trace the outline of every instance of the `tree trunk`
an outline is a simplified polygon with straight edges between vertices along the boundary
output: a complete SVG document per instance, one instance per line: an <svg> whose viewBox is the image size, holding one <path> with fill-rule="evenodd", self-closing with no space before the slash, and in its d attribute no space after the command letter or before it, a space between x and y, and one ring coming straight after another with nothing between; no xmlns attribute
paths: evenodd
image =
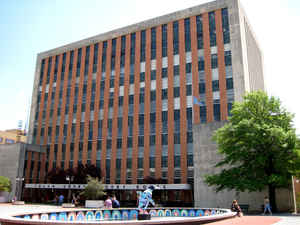
<svg viewBox="0 0 300 225"><path fill-rule="evenodd" d="M276 212L278 211L276 201L276 190L274 186L272 185L268 185L269 198L272 212Z"/></svg>

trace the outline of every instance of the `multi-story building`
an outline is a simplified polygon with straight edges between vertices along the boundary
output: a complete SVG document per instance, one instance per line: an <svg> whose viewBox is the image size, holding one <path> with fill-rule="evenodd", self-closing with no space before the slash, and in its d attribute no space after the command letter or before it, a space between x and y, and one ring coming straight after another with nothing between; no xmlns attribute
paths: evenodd
<svg viewBox="0 0 300 225"><path fill-rule="evenodd" d="M262 55L253 33L238 0L218 0L128 26L60 47L38 54L35 75L30 120L29 143L47 146L47 152L41 159L31 162L34 155L27 154L26 183L43 183L46 172L56 167L67 169L81 164L92 164L99 168L107 184L141 184L146 176L154 177L170 184L181 184L182 189L190 189L198 177L195 172L199 167L199 158L195 161L194 156L199 153L199 127L227 120L233 101L241 101L245 92L264 88L262 61ZM200 135L204 142L211 137ZM179 189L180 185L175 185L173 189ZM214 150L211 155L217 155Z"/></svg>
<svg viewBox="0 0 300 225"><path fill-rule="evenodd" d="M11 144L19 142L21 142L25 143L26 141L26 136L25 131L21 130L13 129L14 130L10 130L0 131L0 144Z"/></svg>

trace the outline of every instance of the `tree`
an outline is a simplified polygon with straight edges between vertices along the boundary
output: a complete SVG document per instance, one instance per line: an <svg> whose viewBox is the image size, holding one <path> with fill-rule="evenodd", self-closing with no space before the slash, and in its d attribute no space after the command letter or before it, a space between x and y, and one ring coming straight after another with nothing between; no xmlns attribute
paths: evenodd
<svg viewBox="0 0 300 225"><path fill-rule="evenodd" d="M80 164L75 168L70 168L66 170L64 170L60 168L53 168L47 175L47 179L50 183L63 184L68 183L67 179L66 181L66 176L73 177L72 181L70 181L70 183L79 184L84 184L87 182L86 178L88 174L92 177L96 177L100 179L101 179L101 173L100 169L93 165L84 164Z"/></svg>
<svg viewBox="0 0 300 225"><path fill-rule="evenodd" d="M281 105L280 101L274 97L268 97L267 94L261 91L257 91L249 94L244 97L244 101L240 103L234 103L228 123L223 127L217 130L213 137L217 144L219 152L223 155L223 159L215 167L222 167L222 171L218 174L206 176L205 180L209 186L216 186L216 191L226 190L247 191L262 191L267 186L271 205L274 211L277 211L276 198L276 188L287 188L291 181L291 175L299 175L300 161L300 155L296 145L297 139L292 123L293 115L285 110Z"/></svg>
<svg viewBox="0 0 300 225"><path fill-rule="evenodd" d="M97 200L102 197L102 196L106 194L104 191L104 186L101 181L100 182L98 178L94 178L88 175L86 179L87 179L87 185L83 191L81 193L86 199L91 200Z"/></svg>
<svg viewBox="0 0 300 225"><path fill-rule="evenodd" d="M0 176L0 192L10 192L11 190L11 182L9 178L2 176Z"/></svg>

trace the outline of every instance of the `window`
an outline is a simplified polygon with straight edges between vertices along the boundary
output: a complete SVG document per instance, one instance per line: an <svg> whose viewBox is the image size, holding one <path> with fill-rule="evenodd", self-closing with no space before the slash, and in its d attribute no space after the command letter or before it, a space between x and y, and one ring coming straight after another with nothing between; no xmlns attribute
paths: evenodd
<svg viewBox="0 0 300 225"><path fill-rule="evenodd" d="M212 83L212 87L213 93L215 91L219 91L219 80L213 80Z"/></svg>
<svg viewBox="0 0 300 225"><path fill-rule="evenodd" d="M120 63L120 67L124 67L125 63L125 57L126 41L126 36L122 35L124 36L121 36L121 48Z"/></svg>
<svg viewBox="0 0 300 225"><path fill-rule="evenodd" d="M119 82L119 86L123 86L124 84L124 77L120 77Z"/></svg>
<svg viewBox="0 0 300 225"><path fill-rule="evenodd" d="M138 147L144 147L144 136L139 136L138 139Z"/></svg>
<svg viewBox="0 0 300 225"><path fill-rule="evenodd" d="M106 70L106 55L107 45L107 41L105 41L103 42L102 51L102 72L105 72Z"/></svg>
<svg viewBox="0 0 300 225"><path fill-rule="evenodd" d="M193 143L193 133L191 132L187 132L187 143Z"/></svg>
<svg viewBox="0 0 300 225"><path fill-rule="evenodd" d="M180 133L174 133L174 144L180 144Z"/></svg>
<svg viewBox="0 0 300 225"><path fill-rule="evenodd" d="M224 56L225 60L224 58L225 62L225 66L229 66L232 65L231 52L232 51L225 51Z"/></svg>
<svg viewBox="0 0 300 225"><path fill-rule="evenodd" d="M220 104L214 104L213 106L214 120L216 121L220 121Z"/></svg>
<svg viewBox="0 0 300 225"><path fill-rule="evenodd" d="M134 102L134 95L129 95L129 104L133 104Z"/></svg>
<svg viewBox="0 0 300 225"><path fill-rule="evenodd" d="M135 62L135 46L136 34L134 33L133 32L130 36L130 44L131 42L130 47L130 63L132 66Z"/></svg>
<svg viewBox="0 0 300 225"><path fill-rule="evenodd" d="M168 99L168 89L162 89L162 99Z"/></svg>
<svg viewBox="0 0 300 225"><path fill-rule="evenodd" d="M154 27L152 28L151 29L151 59L155 59L156 57L156 28Z"/></svg>
<svg viewBox="0 0 300 225"><path fill-rule="evenodd" d="M189 154L187 156L187 166L189 167L193 167L194 166L193 161L193 155Z"/></svg>
<svg viewBox="0 0 300 225"><path fill-rule="evenodd" d="M156 90L152 91L150 93L150 101L155 101L156 99Z"/></svg>
<svg viewBox="0 0 300 225"><path fill-rule="evenodd" d="M205 92L205 83L201 82L200 84L199 82L199 94L204 94Z"/></svg>
<svg viewBox="0 0 300 225"><path fill-rule="evenodd" d="M200 121L203 123L207 122L206 121L206 106L200 106Z"/></svg>
<svg viewBox="0 0 300 225"><path fill-rule="evenodd" d="M174 71L174 76L179 75L180 74L180 70L179 65L176 65L173 67Z"/></svg>
<svg viewBox="0 0 300 225"><path fill-rule="evenodd" d="M168 77L168 68L166 67L167 68L162 68L162 78Z"/></svg>
<svg viewBox="0 0 300 225"><path fill-rule="evenodd" d="M199 62L198 60L198 71L203 71L204 70L204 66L205 66L204 60L200 60Z"/></svg>
<svg viewBox="0 0 300 225"><path fill-rule="evenodd" d="M187 63L186 66L186 73L191 73L191 63Z"/></svg>
<svg viewBox="0 0 300 225"><path fill-rule="evenodd" d="M144 103L144 96L145 94L144 93L140 93L139 98L139 103Z"/></svg>
<svg viewBox="0 0 300 225"><path fill-rule="evenodd" d="M180 160L181 162L180 156L174 156L174 167L176 168L180 168Z"/></svg>
<svg viewBox="0 0 300 225"><path fill-rule="evenodd" d="M168 156L162 156L161 161L161 167L163 168L167 168L168 166Z"/></svg>
<svg viewBox="0 0 300 225"><path fill-rule="evenodd" d="M168 145L168 134L163 134L161 135L162 139L162 145Z"/></svg>
<svg viewBox="0 0 300 225"><path fill-rule="evenodd" d="M154 146L156 141L156 135L150 135L150 146Z"/></svg>
<svg viewBox="0 0 300 225"><path fill-rule="evenodd" d="M209 25L210 41L210 46L216 46L216 33L215 18L215 13L213 12L209 12Z"/></svg>
<svg viewBox="0 0 300 225"><path fill-rule="evenodd" d="M227 8L223 8L222 11L222 22L223 34L223 38L224 44L229 43L230 43L230 34L229 25L228 14L228 10Z"/></svg>
<svg viewBox="0 0 300 225"><path fill-rule="evenodd" d="M211 57L211 66L213 69L218 67L218 58L217 54L212 54Z"/></svg>
<svg viewBox="0 0 300 225"><path fill-rule="evenodd" d="M233 89L233 78L227 78L226 81L226 89L228 89L226 90Z"/></svg>
<svg viewBox="0 0 300 225"><path fill-rule="evenodd" d="M133 142L132 141L132 137L128 137L127 140L127 148L132 148Z"/></svg>
<svg viewBox="0 0 300 225"><path fill-rule="evenodd" d="M141 32L141 39L140 48L141 46L140 51L141 51L140 58L140 62L144 62L145 60L146 40L146 32L147 31L143 30Z"/></svg>
<svg viewBox="0 0 300 225"><path fill-rule="evenodd" d="M151 80L156 80L156 70L151 70Z"/></svg>
<svg viewBox="0 0 300 225"><path fill-rule="evenodd" d="M174 98L179 97L180 97L180 87L175 87L174 90Z"/></svg>
<svg viewBox="0 0 300 225"><path fill-rule="evenodd" d="M138 158L138 168L143 168L143 164L144 158Z"/></svg>
<svg viewBox="0 0 300 225"><path fill-rule="evenodd" d="M203 32L202 17L199 15L200 16L196 16L197 33L197 45L198 49L203 49Z"/></svg>
<svg viewBox="0 0 300 225"><path fill-rule="evenodd" d="M186 88L186 96L191 96L192 94L192 85L187 85Z"/></svg>
<svg viewBox="0 0 300 225"><path fill-rule="evenodd" d="M178 21L174 21L173 24L173 55L179 54L179 35L178 28L179 30L178 25Z"/></svg>
<svg viewBox="0 0 300 225"><path fill-rule="evenodd" d="M190 31L190 20L191 19L187 18L184 20L184 24L185 40L185 50L186 52L191 51L191 46Z"/></svg>
<svg viewBox="0 0 300 225"><path fill-rule="evenodd" d="M95 44L94 45L94 50L93 65L93 72L94 74L97 70L98 58L98 52L99 44L97 43Z"/></svg>
<svg viewBox="0 0 300 225"><path fill-rule="evenodd" d="M167 55L167 24L163 24L165 25L162 25L162 57L166 57Z"/></svg>
<svg viewBox="0 0 300 225"><path fill-rule="evenodd" d="M134 83L134 75L130 75L129 79L130 77L129 81L131 85L132 84Z"/></svg>
<svg viewBox="0 0 300 225"><path fill-rule="evenodd" d="M140 82L144 82L145 80L145 72L141 72L140 75Z"/></svg>

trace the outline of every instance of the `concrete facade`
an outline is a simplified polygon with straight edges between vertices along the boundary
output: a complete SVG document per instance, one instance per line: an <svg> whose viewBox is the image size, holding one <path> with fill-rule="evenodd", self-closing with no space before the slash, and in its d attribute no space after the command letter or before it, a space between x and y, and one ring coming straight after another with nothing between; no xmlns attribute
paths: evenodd
<svg viewBox="0 0 300 225"><path fill-rule="evenodd" d="M30 145L23 143L18 143L14 144L6 144L0 145L0 176L8 177L11 181L11 192L9 196L10 201L15 195L19 200L21 196L22 182L22 178L24 178L24 172L26 156L26 151L41 153L45 153L45 149L39 146L34 145Z"/></svg>
<svg viewBox="0 0 300 225"><path fill-rule="evenodd" d="M203 124L194 126L194 138L195 142L194 153L194 160L195 168L194 177L195 175L194 191L195 207L214 207L229 208L234 198L238 200L239 204L249 204L249 210L254 211L260 211L263 203L264 196L268 195L266 190L262 192L240 192L238 193L234 191L221 191L217 193L213 187L209 187L204 181L205 175L215 174L220 172L222 168L217 168L213 167L223 158L218 152L216 143L212 141L212 137L215 131L226 123L226 121L221 122L215 122L207 124ZM293 207L292 194L290 190L286 189L279 189L276 194L278 207L279 211L287 211Z"/></svg>
<svg viewBox="0 0 300 225"><path fill-rule="evenodd" d="M234 84L234 101L242 101L244 95L248 92L256 90L265 90L263 74L263 57L258 43L248 21L245 13L239 1L234 0L226 1L228 9L229 15L230 32L232 60L232 69ZM208 207L229 207L233 199L237 199L242 204L250 204L250 210L260 210L263 198L266 193L239 193L223 191L216 194L213 188L208 187L204 182L204 175L216 173L222 169L213 167L220 161L221 157L218 153L216 144L211 140L213 132L224 125L227 121L216 122L204 124L193 124L194 152L194 192L195 206ZM278 207L282 209L288 209L290 206L290 196L285 189L281 191L277 198L284 199Z"/></svg>

